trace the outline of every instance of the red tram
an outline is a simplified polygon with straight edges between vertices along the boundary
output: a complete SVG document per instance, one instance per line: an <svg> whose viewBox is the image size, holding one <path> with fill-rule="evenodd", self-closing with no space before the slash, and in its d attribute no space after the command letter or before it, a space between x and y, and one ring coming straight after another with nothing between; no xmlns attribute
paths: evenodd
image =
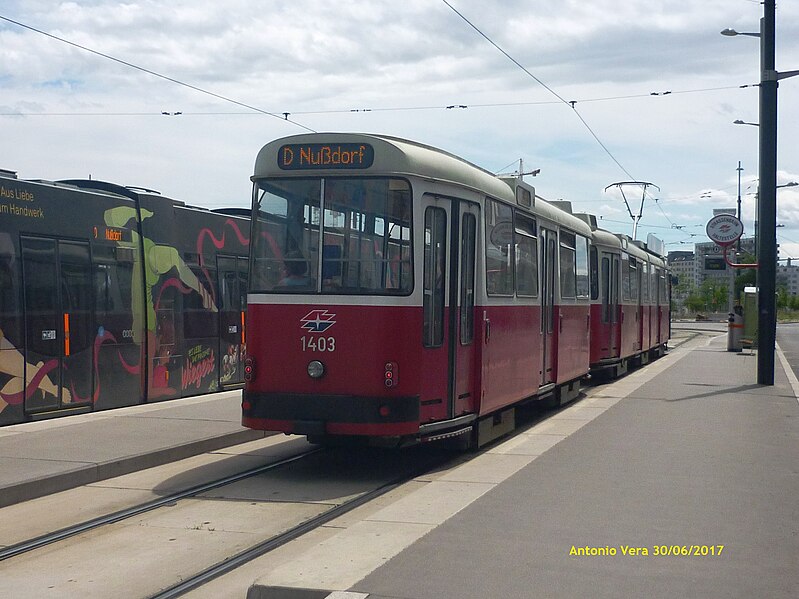
<svg viewBox="0 0 799 599"><path fill-rule="evenodd" d="M595 217L591 215L578 215L591 225L592 230L591 265L591 320L590 359L591 371L614 377L626 373L630 366L645 364L664 353L669 334L670 312L670 291L666 261L663 257L664 248L662 242L650 235L647 244L632 240L625 235L615 234L598 228Z"/></svg>
<svg viewBox="0 0 799 599"><path fill-rule="evenodd" d="M322 442L345 436L398 445L457 436L480 445L514 428L515 405L530 399L551 398L562 403L575 397L594 360L591 342L594 303L599 299L595 234L588 222L536 196L534 188L517 178L502 179L449 153L410 141L386 136L330 133L298 135L274 141L262 148L255 163L248 305L248 346L242 421L246 427L306 435ZM619 247L609 253L620 258L642 250L634 245L625 253L618 238ZM662 347L666 339L648 334L647 345L656 338Z"/></svg>

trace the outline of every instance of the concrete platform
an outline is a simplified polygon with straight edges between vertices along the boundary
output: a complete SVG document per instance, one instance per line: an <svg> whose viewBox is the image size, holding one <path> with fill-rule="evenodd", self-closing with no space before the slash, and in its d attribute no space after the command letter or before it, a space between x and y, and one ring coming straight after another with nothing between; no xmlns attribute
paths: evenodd
<svg viewBox="0 0 799 599"><path fill-rule="evenodd" d="M228 391L215 394L8 426L0 428L0 507L12 504L229 446L264 437L264 433L243 428L240 423L240 391Z"/></svg>
<svg viewBox="0 0 799 599"><path fill-rule="evenodd" d="M724 336L708 342L699 337L517 436L496 444L465 465L412 482L418 487L394 503L355 521L332 522L325 533L294 547L288 546L258 562L259 574L247 593L248 599L391 599L518 597L795 597L799 584L799 408L796 378L780 356L772 388L756 385L756 355L727 352Z"/></svg>

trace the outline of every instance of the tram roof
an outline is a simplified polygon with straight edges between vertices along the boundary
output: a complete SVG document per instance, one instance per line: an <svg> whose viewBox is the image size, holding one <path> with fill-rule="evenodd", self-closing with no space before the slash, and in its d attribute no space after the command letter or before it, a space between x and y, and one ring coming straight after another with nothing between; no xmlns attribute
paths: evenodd
<svg viewBox="0 0 799 599"><path fill-rule="evenodd" d="M385 135L353 133L331 133L300 134L275 140L265 145L257 155L252 180L277 176L308 176L308 170L283 170L278 165L278 152L283 146L291 144L370 144L374 149L374 163L366 169L321 168L312 170L315 174L340 175L348 174L414 176L434 179L470 188L515 204L515 199L510 188L493 174L486 170L446 151L409 140Z"/></svg>
<svg viewBox="0 0 799 599"><path fill-rule="evenodd" d="M283 170L278 165L280 149L287 145L302 144L370 144L375 150L373 163L366 169L321 168L312 170L317 175L342 175L356 173L371 175L415 176L441 181L471 189L494 198L516 205L515 186L512 181L500 178L479 166L444 150L406 139L391 136L375 134L327 132L321 133L300 134L275 140L263 146L256 159L253 180L278 176L308 176L308 170ZM590 235L590 228L571 214L536 197L533 212L585 235Z"/></svg>

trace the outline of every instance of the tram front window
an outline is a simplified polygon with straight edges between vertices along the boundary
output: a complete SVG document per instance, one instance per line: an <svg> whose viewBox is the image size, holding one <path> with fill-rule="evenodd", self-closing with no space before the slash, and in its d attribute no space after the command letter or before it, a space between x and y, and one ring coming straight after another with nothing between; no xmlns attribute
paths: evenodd
<svg viewBox="0 0 799 599"><path fill-rule="evenodd" d="M269 179L256 182L256 219L253 225L251 275L251 292L385 295L390 294L408 295L412 290L411 211L411 191L407 182L399 179L377 178L364 179L333 178L329 179Z"/></svg>

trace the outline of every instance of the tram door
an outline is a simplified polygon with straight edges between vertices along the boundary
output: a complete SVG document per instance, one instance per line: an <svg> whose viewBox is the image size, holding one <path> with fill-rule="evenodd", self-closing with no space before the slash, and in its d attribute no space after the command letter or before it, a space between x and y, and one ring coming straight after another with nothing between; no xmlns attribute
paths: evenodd
<svg viewBox="0 0 799 599"><path fill-rule="evenodd" d="M424 250L424 322L423 343L426 349L423 379L430 382L424 385L432 389L439 387L435 394L445 395L445 409L440 412L440 417L449 418L475 411L478 399L475 395L475 378L477 353L474 321L476 253L479 216L479 205L468 202L429 196L425 201ZM445 370L448 374L445 382L440 376ZM437 400L433 398L427 400L431 405Z"/></svg>
<svg viewBox="0 0 799 599"><path fill-rule="evenodd" d="M85 242L23 237L21 241L23 267L25 330L25 411L31 413L90 404L93 396L93 348L91 332L93 297L89 245Z"/></svg>
<svg viewBox="0 0 799 599"><path fill-rule="evenodd" d="M602 353L602 358L616 357L620 356L620 348L619 307L618 303L619 287L620 260L617 254L602 252L601 265L601 275L602 287L601 291L602 305L601 323L603 332Z"/></svg>
<svg viewBox="0 0 799 599"><path fill-rule="evenodd" d="M247 258L234 256L218 256L217 260L220 289L220 344L219 353L221 357L220 366L220 382L224 385L234 385L243 383L243 364L246 350L245 341L245 330L247 291Z"/></svg>
<svg viewBox="0 0 799 599"><path fill-rule="evenodd" d="M555 303L556 297L556 284L557 252L558 248L557 233L552 230L541 228L542 248L542 295L541 331L542 349L542 369L541 386L556 382L556 342L555 327L556 307Z"/></svg>

